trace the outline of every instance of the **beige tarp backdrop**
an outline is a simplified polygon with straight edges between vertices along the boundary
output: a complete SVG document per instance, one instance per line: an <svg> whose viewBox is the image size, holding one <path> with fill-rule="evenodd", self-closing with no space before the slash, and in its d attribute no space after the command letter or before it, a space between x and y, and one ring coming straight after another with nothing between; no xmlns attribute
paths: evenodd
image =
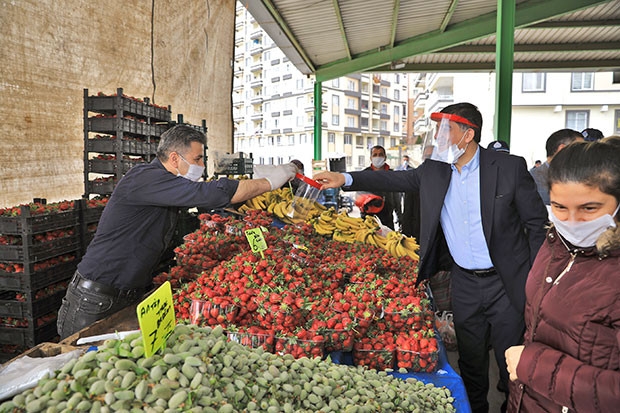
<svg viewBox="0 0 620 413"><path fill-rule="evenodd" d="M88 87L90 95L100 92L112 95L121 86L126 94L140 98L149 97L158 105L171 106L173 119L182 113L185 122L198 125L205 118L208 128L208 145L210 150L228 151L232 149L231 96L232 75L231 62L234 45L235 0L111 0L103 2L91 2L79 0L0 0L0 106L3 112L0 127L0 208L29 202L36 197L47 198L49 202L80 198L84 192L83 170L83 89Z"/></svg>

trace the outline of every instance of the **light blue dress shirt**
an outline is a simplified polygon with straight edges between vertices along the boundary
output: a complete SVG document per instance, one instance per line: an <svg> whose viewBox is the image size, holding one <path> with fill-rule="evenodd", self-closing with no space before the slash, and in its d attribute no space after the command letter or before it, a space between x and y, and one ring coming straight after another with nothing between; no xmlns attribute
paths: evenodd
<svg viewBox="0 0 620 413"><path fill-rule="evenodd" d="M473 158L459 172L455 165L451 165L452 173L450 184L443 203L440 220L445 237L452 257L457 264L465 269L476 270L485 269L493 267L483 231L481 214L480 191L480 165L479 161L480 149L478 148Z"/></svg>

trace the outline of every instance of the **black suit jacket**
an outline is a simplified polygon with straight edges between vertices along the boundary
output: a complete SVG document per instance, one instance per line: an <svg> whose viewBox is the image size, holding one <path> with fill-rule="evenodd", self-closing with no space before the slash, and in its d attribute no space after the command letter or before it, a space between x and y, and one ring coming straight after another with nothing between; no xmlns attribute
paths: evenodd
<svg viewBox="0 0 620 413"><path fill-rule="evenodd" d="M482 227L491 259L501 278L512 303L519 311L523 311L525 300L525 284L529 270L545 237L545 225L547 221L547 212L523 158L480 148L480 190ZM399 192L418 190L420 195L420 245L419 280L427 278L438 272L442 244L444 240L440 222L441 211L450 182L452 172L449 164L431 160L427 160L415 170L395 171L350 172L354 183L344 190L387 190Z"/></svg>

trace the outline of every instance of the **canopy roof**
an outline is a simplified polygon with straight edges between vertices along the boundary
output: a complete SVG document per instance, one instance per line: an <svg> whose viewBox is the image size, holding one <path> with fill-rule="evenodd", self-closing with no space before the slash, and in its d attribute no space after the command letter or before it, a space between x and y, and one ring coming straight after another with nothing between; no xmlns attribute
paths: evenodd
<svg viewBox="0 0 620 413"><path fill-rule="evenodd" d="M261 26L302 73L316 75L317 80L322 81L361 71L435 72L442 71L488 71L495 70L498 3L501 15L514 12L514 70L535 71L610 71L620 69L620 0L514 0L515 10L505 11L501 0L246 0L242 2Z"/></svg>

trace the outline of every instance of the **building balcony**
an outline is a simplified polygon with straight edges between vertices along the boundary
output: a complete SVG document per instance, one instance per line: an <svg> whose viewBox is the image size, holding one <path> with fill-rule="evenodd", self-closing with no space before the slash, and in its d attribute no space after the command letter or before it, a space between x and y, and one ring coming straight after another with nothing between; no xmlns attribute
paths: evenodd
<svg viewBox="0 0 620 413"><path fill-rule="evenodd" d="M263 113L261 112L257 112L259 113L253 113L251 116L251 120L254 121L258 121L263 119Z"/></svg>
<svg viewBox="0 0 620 413"><path fill-rule="evenodd" d="M235 67L233 74L236 77L240 77L242 76L244 72L243 68L239 67Z"/></svg>
<svg viewBox="0 0 620 413"><path fill-rule="evenodd" d="M344 90L344 95L347 96L356 97L360 98L362 95L362 93L358 91L350 90Z"/></svg>
<svg viewBox="0 0 620 413"><path fill-rule="evenodd" d="M345 126L344 128L344 132L349 133L361 133L362 131L362 129L357 127L353 127Z"/></svg>
<svg viewBox="0 0 620 413"><path fill-rule="evenodd" d="M252 97L250 101L253 105L258 104L262 104L263 100L264 99L262 94L260 95L256 95Z"/></svg>
<svg viewBox="0 0 620 413"><path fill-rule="evenodd" d="M250 82L250 86L253 88L258 88L263 86L263 79L254 79Z"/></svg>
<svg viewBox="0 0 620 413"><path fill-rule="evenodd" d="M262 62L258 62L251 65L250 70L252 72L256 72L261 71L263 70L263 66Z"/></svg>
<svg viewBox="0 0 620 413"><path fill-rule="evenodd" d="M261 54L263 51L263 46L261 45L255 45L251 50L250 52L251 56L255 56Z"/></svg>
<svg viewBox="0 0 620 413"><path fill-rule="evenodd" d="M427 102L429 97L427 92L425 92L417 95L414 101L414 108L424 108Z"/></svg>
<svg viewBox="0 0 620 413"><path fill-rule="evenodd" d="M390 119L390 115L386 113L380 113L380 119L384 120L388 120Z"/></svg>
<svg viewBox="0 0 620 413"><path fill-rule="evenodd" d="M243 114L239 113L240 114L235 114L233 118L234 121L236 122L240 122L244 120L244 118Z"/></svg>
<svg viewBox="0 0 620 413"><path fill-rule="evenodd" d="M242 51L236 51L234 56L235 62L241 62L243 60L244 56L244 52Z"/></svg>
<svg viewBox="0 0 620 413"><path fill-rule="evenodd" d="M361 115L361 111L356 109L345 108L344 111L344 113L350 115L354 115L358 116Z"/></svg>
<svg viewBox="0 0 620 413"><path fill-rule="evenodd" d="M258 30L253 31L250 36L250 38L251 40L258 39L263 37L263 33L262 29L258 29Z"/></svg>

